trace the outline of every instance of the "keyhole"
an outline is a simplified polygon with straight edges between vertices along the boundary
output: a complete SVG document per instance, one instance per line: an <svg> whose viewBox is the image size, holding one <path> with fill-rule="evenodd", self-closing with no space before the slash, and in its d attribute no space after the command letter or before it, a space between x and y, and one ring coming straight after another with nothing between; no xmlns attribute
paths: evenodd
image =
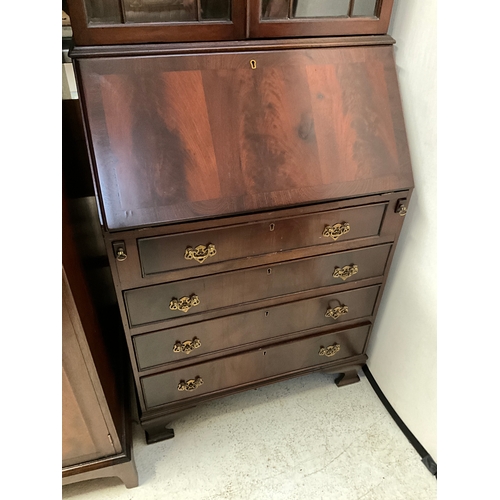
<svg viewBox="0 0 500 500"><path fill-rule="evenodd" d="M267 273L269 276L272 272L272 269L270 268L268 270L267 268Z"/></svg>
<svg viewBox="0 0 500 500"><path fill-rule="evenodd" d="M255 60L251 60L250 63L251 68L254 70L255 70L257 66L257 62Z"/></svg>
<svg viewBox="0 0 500 500"><path fill-rule="evenodd" d="M264 350L263 355L266 355L266 351L265 352Z"/></svg>
<svg viewBox="0 0 500 500"><path fill-rule="evenodd" d="M268 317L269 315L269 311L265 311L265 317Z"/></svg>
<svg viewBox="0 0 500 500"><path fill-rule="evenodd" d="M269 227L270 229L270 231L274 231L275 227L275 224L273 223L271 223Z"/></svg>

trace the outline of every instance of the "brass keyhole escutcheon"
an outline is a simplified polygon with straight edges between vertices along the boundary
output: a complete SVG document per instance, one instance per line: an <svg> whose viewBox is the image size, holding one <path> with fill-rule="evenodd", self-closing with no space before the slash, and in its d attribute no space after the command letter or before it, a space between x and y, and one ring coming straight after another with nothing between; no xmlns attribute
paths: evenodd
<svg viewBox="0 0 500 500"><path fill-rule="evenodd" d="M257 64L256 60L251 59L253 60L250 61L250 65L253 70L255 70L257 68Z"/></svg>
<svg viewBox="0 0 500 500"><path fill-rule="evenodd" d="M274 231L275 227L275 224L273 223L272 222L269 226L270 231Z"/></svg>

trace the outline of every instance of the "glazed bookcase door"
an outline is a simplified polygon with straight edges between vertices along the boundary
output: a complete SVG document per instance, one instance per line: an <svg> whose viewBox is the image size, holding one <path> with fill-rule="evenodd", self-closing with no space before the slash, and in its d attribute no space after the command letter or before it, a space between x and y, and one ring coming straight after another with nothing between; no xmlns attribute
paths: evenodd
<svg viewBox="0 0 500 500"><path fill-rule="evenodd" d="M259 38L350 35L377 34L386 34L389 23L393 0L261 0L255 1L247 0L254 8L249 8L250 24L250 38ZM259 4L259 9L255 8Z"/></svg>
<svg viewBox="0 0 500 500"><path fill-rule="evenodd" d="M171 42L233 40L245 38L246 5L244 0L68 0L68 4L75 43L79 45L98 45L158 42Z"/></svg>

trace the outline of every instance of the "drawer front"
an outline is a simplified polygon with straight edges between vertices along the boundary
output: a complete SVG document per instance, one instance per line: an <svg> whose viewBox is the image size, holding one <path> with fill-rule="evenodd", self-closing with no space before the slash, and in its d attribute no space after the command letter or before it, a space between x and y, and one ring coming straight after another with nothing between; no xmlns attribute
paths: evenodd
<svg viewBox="0 0 500 500"><path fill-rule="evenodd" d="M196 313L264 299L346 282L375 277L383 275L391 244L322 256L277 264L268 267L261 267L233 272L130 290L123 293L130 324L132 327L169 319L180 315Z"/></svg>
<svg viewBox="0 0 500 500"><path fill-rule="evenodd" d="M265 221L218 229L138 239L138 248L143 276L149 276L160 273L202 265L207 266L213 263L318 245L331 243L338 240L345 241L378 235L386 207L385 203L299 216Z"/></svg>
<svg viewBox="0 0 500 500"><path fill-rule="evenodd" d="M185 399L190 397L209 394L213 392L267 379L288 373L351 357L363 353L369 331L370 325L360 327L329 334L314 336L280 345L228 357L192 366L178 370L173 370L141 379L144 396L148 408Z"/></svg>
<svg viewBox="0 0 500 500"><path fill-rule="evenodd" d="M373 311L380 286L372 286L341 293L299 301L224 317L171 329L135 336L133 340L138 365L141 370L168 363L189 359L195 359L201 355L306 330L371 316Z"/></svg>

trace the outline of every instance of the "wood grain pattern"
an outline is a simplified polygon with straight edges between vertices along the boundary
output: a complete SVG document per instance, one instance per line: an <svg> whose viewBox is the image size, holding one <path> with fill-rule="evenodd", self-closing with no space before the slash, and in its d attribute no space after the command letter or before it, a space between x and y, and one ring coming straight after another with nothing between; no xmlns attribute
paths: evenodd
<svg viewBox="0 0 500 500"><path fill-rule="evenodd" d="M62 306L62 340L63 344L62 357L62 423L62 447L63 467L91 460L121 451L120 443L117 439L115 430L109 427L104 413L109 413L88 346L85 341L85 335L71 291L67 276L63 267L62 278L63 301ZM108 438L108 434L113 434L120 449L115 450Z"/></svg>
<svg viewBox="0 0 500 500"><path fill-rule="evenodd" d="M74 46L69 53L71 58L75 59L103 57L145 56L168 55L235 52L248 52L258 50L271 50L315 48L323 48L388 45L396 44L392 36L386 35L335 37L313 37L296 39L292 38L282 38L263 40L222 41L204 42L176 43L160 43L84 46Z"/></svg>
<svg viewBox="0 0 500 500"><path fill-rule="evenodd" d="M361 245L371 246L391 242L401 229L404 219L396 213L396 206L399 199L409 196L408 191L367 197L361 199L357 198L296 208L276 210L267 212L161 226L109 233L105 233L109 258L118 282L123 290L161 283L262 265L357 248ZM218 253L201 264L189 266L189 262L182 258L188 267L146 275L147 267L143 267L139 250L142 245L141 240L159 239L154 261L158 264L157 271L170 269L178 263L175 252L184 254L185 248L178 247L176 243L168 249L161 244L162 241L180 242L183 237L205 234L209 236L216 233L227 235L224 239L225 249L221 247L222 255ZM312 229L306 229L300 221L309 219L322 218L325 212L332 211L332 215L337 212L348 215L362 232L358 234L353 225L350 232L337 240L328 242L322 237L311 246ZM358 239L361 234L367 235L374 230L373 222L376 217L376 206L383 203L386 207L378 234ZM126 261L117 262L112 245L118 241L122 241L126 247L127 257ZM245 235L244 227L248 227L252 238L252 242L246 245L238 235ZM360 227L354 218L358 209L363 218ZM184 242L190 246L202 244L198 239ZM284 232L288 228L297 230L301 233L288 235ZM229 260L220 258L229 255L236 257ZM370 211L369 217L364 215L365 209ZM270 233L270 225L274 223L274 231ZM280 234L279 238L274 239L273 233ZM352 216L347 209L354 209ZM369 205L373 206L375 213L370 210ZM266 237L259 229L265 229ZM274 241L277 246L268 246ZM349 239L352 234L359 237ZM299 238L304 233L304 239Z"/></svg>
<svg viewBox="0 0 500 500"><path fill-rule="evenodd" d="M141 58L86 59L79 61L95 168L108 230L114 230L253 211L411 188L413 183L391 47L341 48L241 54L222 54ZM251 70L250 58L257 60L257 70Z"/></svg>
<svg viewBox="0 0 500 500"><path fill-rule="evenodd" d="M336 360L341 360L361 354L364 349L370 325L366 325L343 331L312 337L238 355L230 356L217 360L199 364L189 367L143 378L142 384L148 408L221 390L251 382L257 381L300 369L309 368ZM181 380L187 381L196 377L201 377L204 384L192 392L178 391L177 386ZM340 351L334 357L319 356L320 347L326 347L337 342L341 347Z"/></svg>
<svg viewBox="0 0 500 500"><path fill-rule="evenodd" d="M298 332L326 326L332 327L344 322L371 316L380 286L372 286L312 299L291 302L276 306L223 317L203 322L141 335L133 337L138 366L142 370L168 363L195 363L208 354L215 352L219 355L226 355L229 348L251 347L252 343L261 342ZM187 355L183 353L173 352L173 345L178 341L191 340L195 337L199 339L201 345ZM346 305L349 311L335 320L324 315L328 309Z"/></svg>
<svg viewBox="0 0 500 500"><path fill-rule="evenodd" d="M383 275L391 245L380 246L360 249L349 252L341 252L318 257L276 264L268 267L262 267L182 281L125 291L124 296L131 327L183 316L189 316L195 318L196 314L201 312L298 292L350 282L358 282L364 279ZM186 312L169 309L169 303L174 298L189 297L195 293L201 302ZM358 273L346 280L332 277L335 268L340 267L358 265Z"/></svg>
<svg viewBox="0 0 500 500"><path fill-rule="evenodd" d="M379 233L386 205L380 204L337 211L333 211L286 219L276 219L269 222L244 224L238 227L152 238L142 238L137 241L143 274L145 276L181 269L201 266L206 267L214 263L318 245L328 245L334 240L322 234L326 226L349 223L349 232L340 236L337 241L342 242L374 236ZM185 260L185 248L209 243L214 244L217 253L209 257L201 264L194 260ZM205 272L211 272L208 268Z"/></svg>

